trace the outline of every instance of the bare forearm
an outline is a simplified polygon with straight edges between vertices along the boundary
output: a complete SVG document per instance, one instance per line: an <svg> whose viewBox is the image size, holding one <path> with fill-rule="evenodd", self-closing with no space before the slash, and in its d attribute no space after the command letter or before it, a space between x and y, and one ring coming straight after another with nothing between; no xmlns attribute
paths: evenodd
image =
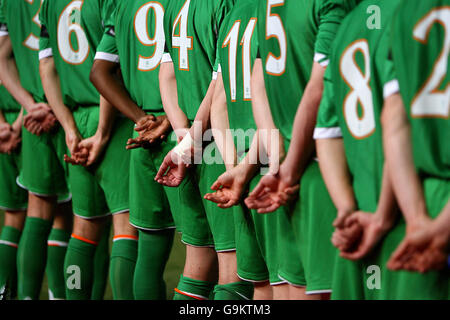
<svg viewBox="0 0 450 320"><path fill-rule="evenodd" d="M198 110L194 121L198 126L201 130L202 136L205 131L211 127L211 123L210 119L211 109L212 102L215 90L216 80L212 80L209 86L206 94ZM190 130L191 136L194 137L194 133L196 129L195 130L193 126Z"/></svg>
<svg viewBox="0 0 450 320"><path fill-rule="evenodd" d="M100 98L100 110L99 121L97 131L98 135L99 134L103 137L108 139L110 136L116 115L116 110L111 103L102 96Z"/></svg>
<svg viewBox="0 0 450 320"><path fill-rule="evenodd" d="M35 101L29 92L24 89L21 84L17 68L13 54L10 40L8 36L3 36L5 37L0 37L0 79L5 87L21 106L23 106L26 110L30 110Z"/></svg>
<svg viewBox="0 0 450 320"><path fill-rule="evenodd" d="M139 119L146 115L144 111L135 104L124 87L123 84L116 75L117 65L113 63L102 60L95 60L93 67L90 74L90 79L91 81L100 93L106 100L115 102L113 106L119 110L123 114L134 122L137 123Z"/></svg>
<svg viewBox="0 0 450 320"><path fill-rule="evenodd" d="M291 168L296 180L300 178L311 157L314 150L314 145L313 134L316 122L319 107L323 91L323 77L325 69L317 63L314 63L314 65L311 78L306 88L299 106L295 117L291 141L289 150L285 160L286 164Z"/></svg>
<svg viewBox="0 0 450 320"><path fill-rule="evenodd" d="M188 129L190 126L189 121L184 113L179 106L178 103L177 84L174 71L172 62L171 62L161 64L159 76L160 84L160 92L164 110L175 132L179 132L180 129Z"/></svg>
<svg viewBox="0 0 450 320"><path fill-rule="evenodd" d="M60 122L66 133L71 131L76 132L78 131L73 116L71 112L65 105L63 101L60 85L59 75L58 75L55 67L53 57L49 57L41 60L39 69L43 87L46 96L52 110L59 122Z"/></svg>
<svg viewBox="0 0 450 320"><path fill-rule="evenodd" d="M342 139L320 139L316 141L316 145L319 162L320 170L329 193L338 211L344 211L348 212L356 210L356 205L350 173L347 164L344 147Z"/></svg>
<svg viewBox="0 0 450 320"><path fill-rule="evenodd" d="M387 166L385 164L383 171L383 176L381 192L380 197L378 202L377 211L376 213L383 222L387 225L391 225L395 219L397 213L397 209L395 197Z"/></svg>
<svg viewBox="0 0 450 320"><path fill-rule="evenodd" d="M14 131L19 132L20 132L22 126L23 120L23 116L24 110L22 107L16 119L12 125Z"/></svg>
<svg viewBox="0 0 450 320"><path fill-rule="evenodd" d="M413 159L410 132L410 128L405 110L400 95L397 94L390 97L386 100L382 115L384 152L388 169L394 192L406 221L410 222L416 218L426 214L426 208L425 201L420 180L416 172Z"/></svg>
<svg viewBox="0 0 450 320"><path fill-rule="evenodd" d="M228 112L225 90L224 91L222 76L220 72L217 79L213 101L211 107L211 113L210 115L211 123L214 139L225 163L227 171L236 165L236 153L233 136L230 131Z"/></svg>

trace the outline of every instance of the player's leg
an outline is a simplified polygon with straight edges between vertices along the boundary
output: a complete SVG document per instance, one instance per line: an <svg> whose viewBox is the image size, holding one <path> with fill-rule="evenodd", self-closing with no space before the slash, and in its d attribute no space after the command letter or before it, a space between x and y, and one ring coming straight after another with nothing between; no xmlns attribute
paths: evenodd
<svg viewBox="0 0 450 320"><path fill-rule="evenodd" d="M16 293L17 279L17 268L16 266L17 250L21 235L26 215L26 211L5 211L4 222L0 237L0 299L13 299Z"/></svg>
<svg viewBox="0 0 450 320"><path fill-rule="evenodd" d="M113 215L114 237L111 251L110 270L110 282L112 289L114 300L134 300L133 289L133 282L137 257L138 243L138 234L136 228L135 228L129 224L129 212L122 213Z"/></svg>
<svg viewBox="0 0 450 320"><path fill-rule="evenodd" d="M302 176L299 199L295 208L292 220L297 241L303 262L307 287L305 292L301 289L291 291L300 299L304 299L320 300L327 297L331 293L332 279L332 271L334 266L336 251L330 240L332 236L333 230L332 224L337 214L335 208L324 183L317 162L313 161L309 165Z"/></svg>
<svg viewBox="0 0 450 320"><path fill-rule="evenodd" d="M105 292L108 282L108 276L110 261L110 252L109 247L111 231L111 220L109 215L106 219L105 225L101 233L101 237L96 249L94 257L94 268L93 275L94 279L92 285L91 300L103 300Z"/></svg>
<svg viewBox="0 0 450 320"><path fill-rule="evenodd" d="M52 229L49 235L47 243L48 244L47 253L46 273L48 282L49 298L51 300L56 300L65 299L64 267L64 261L66 252L72 229L73 222L73 218L71 201L64 201L58 204L53 222Z"/></svg>
<svg viewBox="0 0 450 320"><path fill-rule="evenodd" d="M63 156L65 150L64 133L59 126L54 131L38 136L33 135L27 129L22 128L22 167L17 181L20 186L29 191L27 216L22 236L19 245L17 257L18 275L18 299L38 299L44 274L47 257L47 242L50 232L58 198L68 198L68 192L65 167Z"/></svg>
<svg viewBox="0 0 450 320"><path fill-rule="evenodd" d="M234 213L232 208L224 209L220 208L213 202L203 199L203 202L207 216L208 221L214 240L214 247L217 252L219 272L218 284L215 290L215 295L214 299L219 300L242 300L251 299L253 295L253 287L252 283L240 279L237 275L237 263L236 252L235 229ZM203 164L197 166L197 175L200 191L202 196L211 191L211 185L216 181L219 176L225 172L225 167L215 144L211 143L205 148L203 160Z"/></svg>
<svg viewBox="0 0 450 320"><path fill-rule="evenodd" d="M26 215L27 201L28 196L26 191L19 187L16 183L16 179L20 171L20 150L9 155L5 154L0 154L0 191L0 208L4 210L4 221L0 236L0 298L5 299L14 298L17 290L17 249L24 225ZM6 120L10 122L16 119L16 113L5 112Z"/></svg>
<svg viewBox="0 0 450 320"><path fill-rule="evenodd" d="M273 287L271 286L269 281L263 281L265 282L260 282L254 283L254 293L253 300L273 300Z"/></svg>

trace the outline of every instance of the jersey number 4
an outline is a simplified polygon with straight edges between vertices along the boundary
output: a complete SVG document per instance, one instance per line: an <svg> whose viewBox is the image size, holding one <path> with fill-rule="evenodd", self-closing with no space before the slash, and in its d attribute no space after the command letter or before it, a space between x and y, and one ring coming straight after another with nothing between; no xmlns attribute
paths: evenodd
<svg viewBox="0 0 450 320"><path fill-rule="evenodd" d="M189 70L189 63L188 50L193 50L193 38L188 36L187 35L188 17L191 0L186 0L186 1L181 9L174 22L172 33L172 46L179 49L179 70ZM175 32L178 26L178 33Z"/></svg>

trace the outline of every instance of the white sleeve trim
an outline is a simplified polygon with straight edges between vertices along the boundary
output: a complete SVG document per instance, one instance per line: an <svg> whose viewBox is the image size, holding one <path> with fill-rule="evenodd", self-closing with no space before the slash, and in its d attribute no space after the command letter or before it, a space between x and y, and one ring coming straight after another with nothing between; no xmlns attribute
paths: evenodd
<svg viewBox="0 0 450 320"><path fill-rule="evenodd" d="M217 80L218 74L218 72L214 71L212 73L212 80Z"/></svg>
<svg viewBox="0 0 450 320"><path fill-rule="evenodd" d="M315 128L313 137L315 140L322 139L341 138L342 136L342 132L340 127L331 127L329 128Z"/></svg>
<svg viewBox="0 0 450 320"><path fill-rule="evenodd" d="M399 92L400 91L399 87L399 83L397 79L395 79L388 82L384 85L383 91L383 95L384 99L385 99L394 94Z"/></svg>
<svg viewBox="0 0 450 320"><path fill-rule="evenodd" d="M222 71L221 64L218 64L218 66L217 73L221 73Z"/></svg>
<svg viewBox="0 0 450 320"><path fill-rule="evenodd" d="M170 53L164 53L162 57L161 63L165 63L172 62L172 57L171 59Z"/></svg>
<svg viewBox="0 0 450 320"><path fill-rule="evenodd" d="M97 52L94 58L94 60L102 60L109 61L115 63L119 63L119 55L105 52Z"/></svg>
<svg viewBox="0 0 450 320"><path fill-rule="evenodd" d="M329 66L328 65L330 61L325 54L319 53L315 53L314 57L314 61L318 63L323 67ZM325 59L327 60L324 60Z"/></svg>
<svg viewBox="0 0 450 320"><path fill-rule="evenodd" d="M45 48L47 49L40 50L39 53L39 60L40 60L53 56L52 48Z"/></svg>
<svg viewBox="0 0 450 320"><path fill-rule="evenodd" d="M10 34L9 33L8 31L0 31L0 37L6 36Z"/></svg>

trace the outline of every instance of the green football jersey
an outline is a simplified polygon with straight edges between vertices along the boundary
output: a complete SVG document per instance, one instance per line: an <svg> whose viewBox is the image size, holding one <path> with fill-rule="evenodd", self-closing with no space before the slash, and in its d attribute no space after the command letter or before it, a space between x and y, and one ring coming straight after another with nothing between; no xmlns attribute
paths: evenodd
<svg viewBox="0 0 450 320"><path fill-rule="evenodd" d="M328 64L328 58L330 47L339 26L346 15L359 1L355 0L311 0L307 1L291 0L268 0L260 1L258 17L259 54L262 60L265 76L265 84L273 119L277 127L285 139L285 146L288 147L291 137L293 124L298 106L310 77L314 60L324 66Z"/></svg>
<svg viewBox="0 0 450 320"><path fill-rule="evenodd" d="M3 35L8 34L10 38L19 75L22 86L32 95L35 101L40 102L45 101L45 95L42 86L39 73L39 62L38 57L39 45L40 23L38 16L41 5L41 1L37 0L2 0L0 10L0 22L2 31L0 31Z"/></svg>
<svg viewBox="0 0 450 320"><path fill-rule="evenodd" d="M238 130L256 129L256 125L253 117L251 99L251 73L252 67L257 56L258 45L257 28L256 30L257 16L258 0L237 0L235 5L226 18L221 29L218 43L220 67L225 90L226 94L230 129L235 130L235 144L238 149L238 151L244 151L249 148L252 136L246 137L243 131Z"/></svg>
<svg viewBox="0 0 450 320"><path fill-rule="evenodd" d="M103 26L105 19L109 17L114 8L110 0L76 1L66 0L44 0L39 16L42 26L42 30L39 43L40 47L39 58L42 59L49 56L53 56L60 79L61 88L64 102L69 108L73 109L78 107L99 106L100 96L96 89L90 81L89 77L97 47L101 40L104 31Z"/></svg>
<svg viewBox="0 0 450 320"><path fill-rule="evenodd" d="M16 101L2 84L0 80L0 110L7 111L15 111L20 112L21 108L20 104Z"/></svg>
<svg viewBox="0 0 450 320"><path fill-rule="evenodd" d="M352 176L353 186L358 207L364 211L375 212L380 194L382 181L384 160L380 119L383 102L383 84L392 80L386 61L389 50L389 23L399 4L400 0L378 0L375 7L372 0L365 0L356 7L343 21L331 51L330 62L325 75L325 88L319 111L314 137L317 139L343 137L348 166ZM382 13L379 25L369 29L367 23L371 16Z"/></svg>
<svg viewBox="0 0 450 320"><path fill-rule="evenodd" d="M190 121L194 119L198 109L205 96L213 75L216 64L218 35L224 19L236 0L170 0L166 10L164 20L164 29L166 40L166 50L174 64L177 87L179 105ZM165 54L163 61L170 58Z"/></svg>
<svg viewBox="0 0 450 320"><path fill-rule="evenodd" d="M445 179L450 179L450 121L449 117L450 109L450 74L449 70L450 36L450 0L429 0L425 1L413 0L403 2L402 8L394 20L392 31L392 56L395 68L395 73L399 86L401 95L410 121L414 161L420 175L429 175Z"/></svg>
<svg viewBox="0 0 450 320"><path fill-rule="evenodd" d="M138 0L133 1L119 0L115 11L106 24L106 31L98 48L95 59L100 59L120 63L124 84L132 99L138 106L147 111L163 111L159 85L159 69L165 46L164 27L164 13L169 0L156 1Z"/></svg>

